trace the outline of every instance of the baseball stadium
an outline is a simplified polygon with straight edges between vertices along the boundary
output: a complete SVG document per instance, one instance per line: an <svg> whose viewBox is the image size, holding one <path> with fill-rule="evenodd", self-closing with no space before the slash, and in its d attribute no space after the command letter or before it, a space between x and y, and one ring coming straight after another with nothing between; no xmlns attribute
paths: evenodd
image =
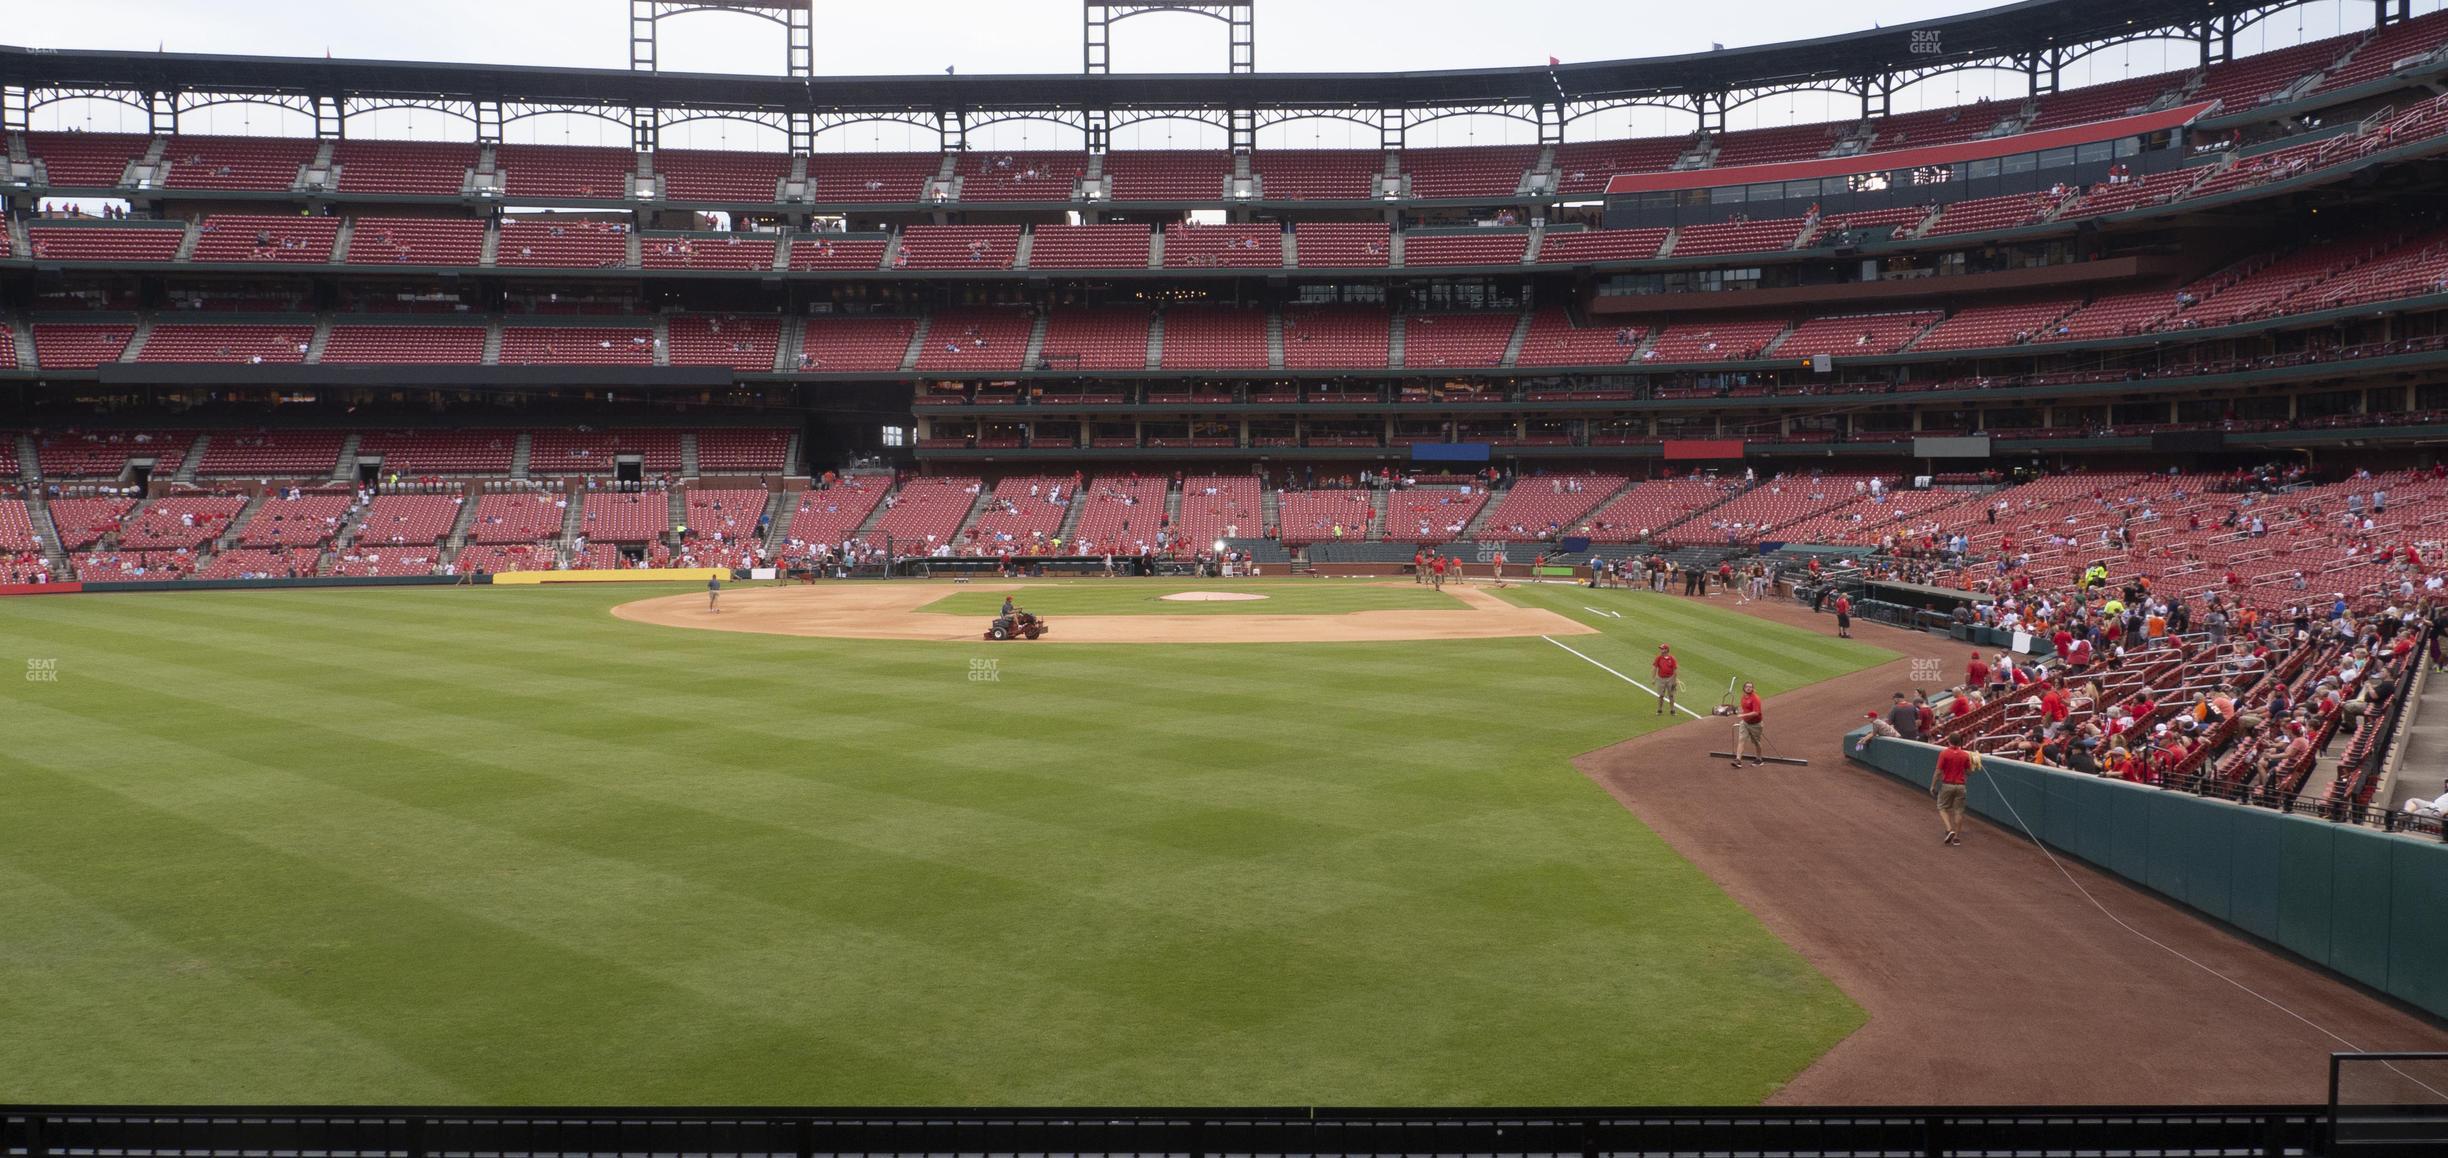
<svg viewBox="0 0 2448 1158"><path fill-rule="evenodd" d="M653 0L400 10L85 2L0 20L0 1155L795 1154L2448 1154L2448 6L2436 0L2038 0L1591 13L1546 22L1570 59L1397 4L1266 4L1267 69L1256 1L968 3L853 13L826 0ZM929 71L860 38L930 25L990 58Z"/></svg>

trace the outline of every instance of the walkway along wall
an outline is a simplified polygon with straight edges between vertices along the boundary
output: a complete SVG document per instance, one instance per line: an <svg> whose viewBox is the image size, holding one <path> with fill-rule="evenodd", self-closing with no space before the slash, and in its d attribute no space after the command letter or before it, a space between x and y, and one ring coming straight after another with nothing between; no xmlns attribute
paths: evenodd
<svg viewBox="0 0 2448 1158"><path fill-rule="evenodd" d="M2448 1018L2448 844L1986 756L1981 774L1973 776L1967 800L1972 811L2017 833L2026 827L2046 844L2442 1018ZM1931 781L1938 747L1923 743L1881 738L1858 753L1859 730L1845 740L1850 759L1924 791Z"/></svg>

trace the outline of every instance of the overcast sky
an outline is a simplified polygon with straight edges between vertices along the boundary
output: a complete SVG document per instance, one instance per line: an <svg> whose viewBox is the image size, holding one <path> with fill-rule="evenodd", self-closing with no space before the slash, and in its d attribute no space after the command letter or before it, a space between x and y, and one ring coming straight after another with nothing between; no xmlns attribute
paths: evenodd
<svg viewBox="0 0 2448 1158"><path fill-rule="evenodd" d="M1260 71L1396 71L1542 64L1550 54L1571 61L1667 54L1887 27L1994 6L1982 0L1756 0L1724 5L1657 0L1518 5L1476 0L1261 0L1256 10L1257 61ZM0 42L42 47L379 58L621 68L627 66L627 0L16 0L0 29ZM1079 0L927 0L923 3L816 1L815 68L831 75L1017 72L1070 73L1081 69ZM783 67L781 30L749 16L705 12L665 21L661 42L665 70L780 73ZM1226 56L1223 25L1195 15L1140 16L1115 26L1113 61L1117 72L1221 71ZM2243 39L2247 51L2369 25L2371 0L2321 0L2267 22ZM2188 66L2187 47L2152 43L2088 61L2097 81ZM1907 108L1994 96L1997 77L1960 75L1931 83ZM1754 124L1796 123L1846 115L1841 103L1813 97L1751 110ZM35 124L76 123L95 129L142 127L105 107L38 111ZM204 132L275 132L278 115L232 109L210 111ZM1488 143L1505 128L1446 124L1430 144ZM442 128L385 114L371 136L435 135ZM533 136L586 144L619 132L587 123ZM927 147L882 128L845 147ZM1592 135L1617 136L1681 129L1646 127L1631 115ZM1288 142L1342 147L1341 128ZM1160 139L1116 140L1123 147L1161 147ZM2435 10L2443 0L2418 0L2417 10Z"/></svg>

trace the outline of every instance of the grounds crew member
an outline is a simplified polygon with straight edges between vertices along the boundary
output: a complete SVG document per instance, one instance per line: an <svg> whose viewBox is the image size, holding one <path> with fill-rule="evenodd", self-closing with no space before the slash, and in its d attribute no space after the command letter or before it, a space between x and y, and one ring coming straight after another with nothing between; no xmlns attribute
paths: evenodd
<svg viewBox="0 0 2448 1158"><path fill-rule="evenodd" d="M1746 682L1742 686L1737 716L1736 737L1732 754L1732 767L1741 768L1746 743L1750 750L1751 765L1762 765L1762 743L1764 732L1764 709L1753 684Z"/></svg>
<svg viewBox="0 0 2448 1158"><path fill-rule="evenodd" d="M1657 699L1657 714L1666 714L1677 708L1676 699L1679 684L1677 678L1678 662L1671 653L1669 645L1661 643L1652 664L1656 677Z"/></svg>
<svg viewBox="0 0 2448 1158"><path fill-rule="evenodd" d="M1950 743L1938 755L1931 785L1931 791L1946 827L1946 833L1942 843L1951 846L1961 846L1960 833L1965 812L1968 776L1981 768L1981 759L1977 754Z"/></svg>

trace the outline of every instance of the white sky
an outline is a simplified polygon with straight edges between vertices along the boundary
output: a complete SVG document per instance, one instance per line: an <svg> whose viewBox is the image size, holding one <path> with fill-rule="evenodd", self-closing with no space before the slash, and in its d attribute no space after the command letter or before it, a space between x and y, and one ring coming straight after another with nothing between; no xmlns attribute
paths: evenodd
<svg viewBox="0 0 2448 1158"><path fill-rule="evenodd" d="M1550 54L1572 61L1668 54L1856 31L1989 7L1985 0L1752 0L1724 7L1665 0L1510 5L1479 0L1260 0L1255 19L1259 71L1398 71L1542 64ZM24 46L401 59L626 68L627 0L17 0L0 30L0 41ZM1081 65L1079 0L817 0L815 66L820 75L1019 72L1076 73ZM715 12L666 20L660 39L665 70L780 73L783 62L780 28L749 17ZM1223 25L1194 15L1140 16L1115 26L1113 62L1121 72L1221 72L1226 53ZM2238 44L2247 53L2367 27L2371 0L2319 0L2252 28ZM2071 86L2193 65L2191 45L2147 42L2094 55L2067 76ZM1801 123L1857 116L1857 101L1804 93L1736 109L1731 128ZM1898 110L2024 93L2020 76L1963 72L1900 94ZM310 129L284 111L235 105L192 114L184 127L199 132L300 133ZM510 125L509 139L590 144L626 142L625 130L593 119L554 117ZM141 115L118 106L77 100L36 110L35 126L142 130ZM1687 132L1689 115L1648 110L1595 116L1573 126L1573 138ZM435 115L386 112L351 121L355 136L466 138L465 124ZM1491 117L1442 121L1413 133L1415 145L1493 143L1517 139L1528 127ZM827 133L820 149L932 149L933 135L886 124ZM1222 133L1180 121L1117 132L1116 147L1213 147ZM1260 144L1374 147L1375 133L1337 122L1300 122ZM666 134L666 143L770 149L779 146L764 128L714 123ZM1076 132L1048 124L1000 126L983 145L1050 148L1077 145ZM2417 12L2439 8L2444 0L2417 0Z"/></svg>

